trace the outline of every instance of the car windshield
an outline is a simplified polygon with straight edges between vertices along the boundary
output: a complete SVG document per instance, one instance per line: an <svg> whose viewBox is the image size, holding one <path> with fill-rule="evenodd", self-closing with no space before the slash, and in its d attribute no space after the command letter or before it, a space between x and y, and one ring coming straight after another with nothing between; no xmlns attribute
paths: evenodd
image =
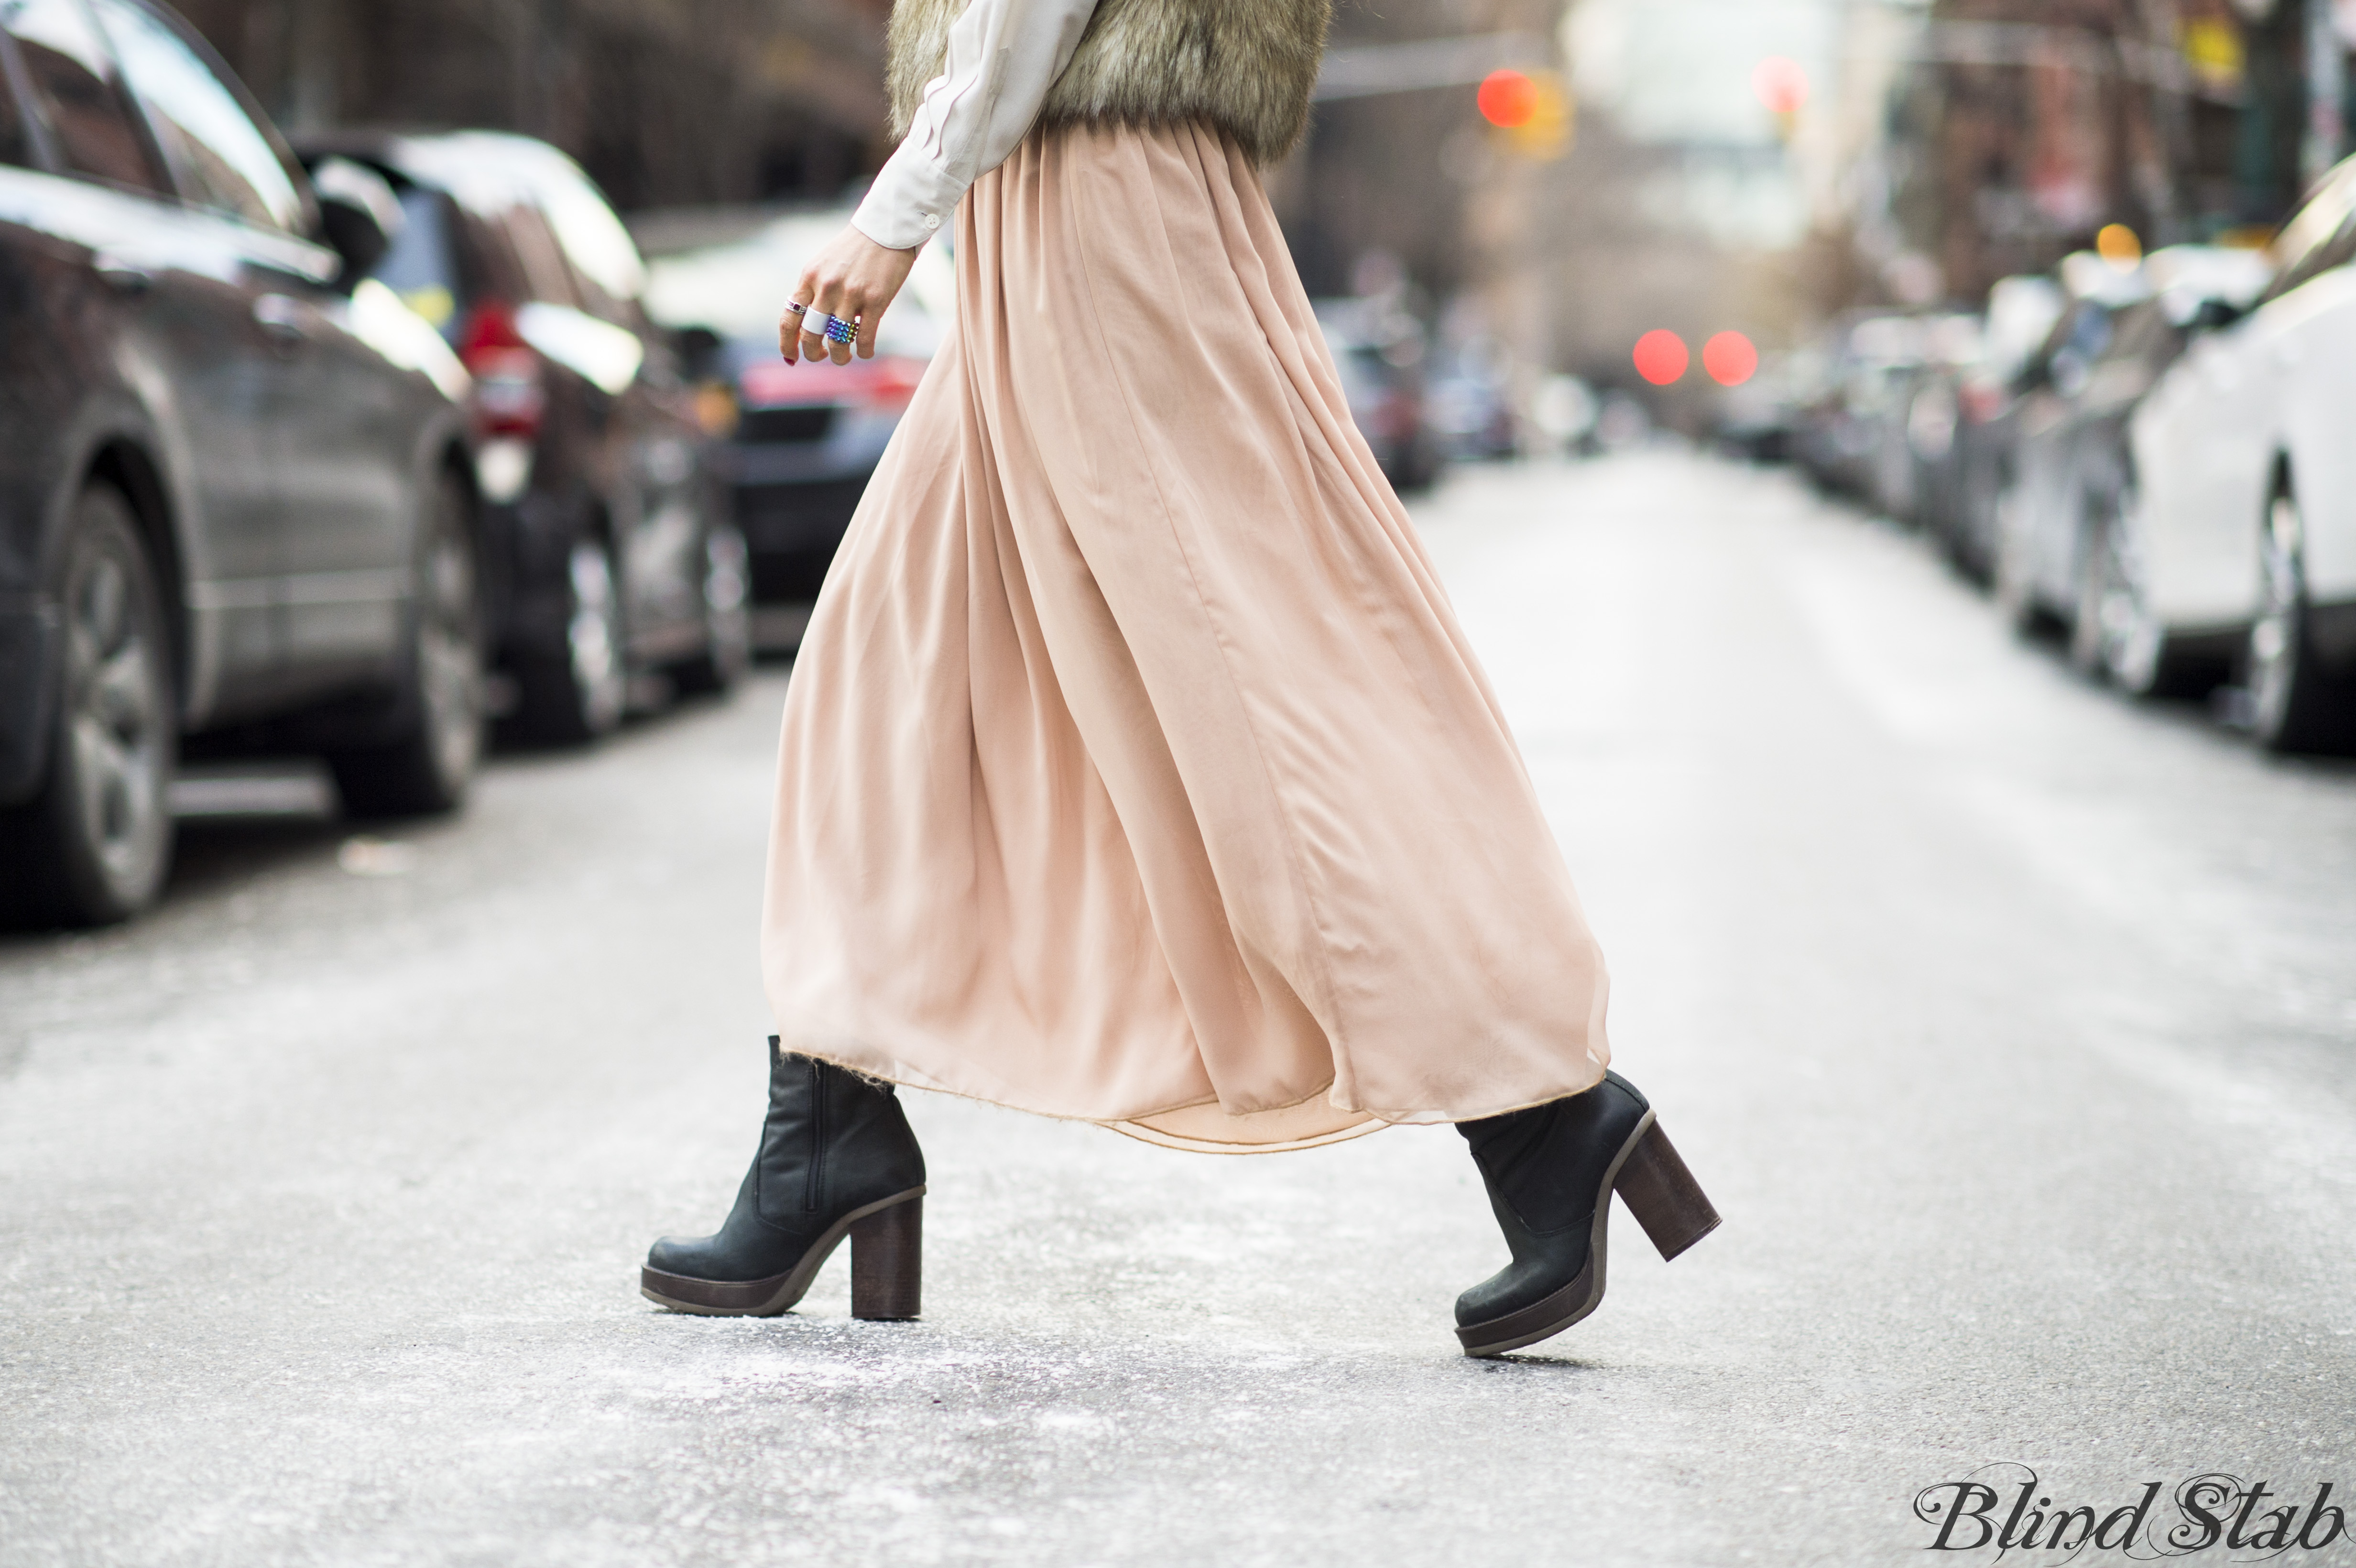
<svg viewBox="0 0 2356 1568"><path fill-rule="evenodd" d="M303 199L270 140L189 44L154 15L118 0L102 0L99 12L112 37L129 82L148 110L150 123L196 201L260 227L294 232L304 223Z"/></svg>
<svg viewBox="0 0 2356 1568"><path fill-rule="evenodd" d="M2173 357L2181 344L2161 301L2141 302L2118 313L2099 359L2105 363L2136 361L2156 369Z"/></svg>
<svg viewBox="0 0 2356 1568"><path fill-rule="evenodd" d="M618 306L639 297L646 284L646 268L628 232L588 180L570 161L552 153L533 173L541 207L562 248L576 270L605 297L599 304Z"/></svg>
<svg viewBox="0 0 2356 1568"><path fill-rule="evenodd" d="M409 307L455 343L458 326L459 282L450 242L448 215L444 200L435 190L410 185L400 193L405 220L398 237L374 271L374 276L399 295Z"/></svg>
<svg viewBox="0 0 2356 1568"><path fill-rule="evenodd" d="M2338 234L2356 207L2356 162L2338 171L2286 225L2271 248L2276 261L2286 269L2296 268L2311 251Z"/></svg>
<svg viewBox="0 0 2356 1568"><path fill-rule="evenodd" d="M2299 288L2320 273L2346 262L2356 245L2351 235L2356 233L2356 160L2341 166L2285 227L2271 249L2279 269L2264 296L2270 301Z"/></svg>
<svg viewBox="0 0 2356 1568"><path fill-rule="evenodd" d="M115 92L106 50L86 11L67 0L0 0L0 25L19 41L37 112L44 119L69 171L132 189L160 192L162 188L123 99Z"/></svg>
<svg viewBox="0 0 2356 1568"><path fill-rule="evenodd" d="M32 166L33 154L23 119L5 69L5 43L0 41L0 165Z"/></svg>

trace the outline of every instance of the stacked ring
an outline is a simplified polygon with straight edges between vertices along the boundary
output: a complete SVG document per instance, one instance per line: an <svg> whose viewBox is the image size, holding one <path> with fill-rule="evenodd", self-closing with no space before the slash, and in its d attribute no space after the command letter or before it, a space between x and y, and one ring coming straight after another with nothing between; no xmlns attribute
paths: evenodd
<svg viewBox="0 0 2356 1568"><path fill-rule="evenodd" d="M855 336L855 329L852 323L841 318L829 315L823 336L827 341L841 345L850 344Z"/></svg>

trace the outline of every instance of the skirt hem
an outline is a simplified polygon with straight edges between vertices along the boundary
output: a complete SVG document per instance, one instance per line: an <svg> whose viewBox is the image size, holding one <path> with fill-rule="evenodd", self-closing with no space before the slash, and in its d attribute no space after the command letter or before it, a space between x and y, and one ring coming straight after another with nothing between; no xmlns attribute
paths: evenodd
<svg viewBox="0 0 2356 1568"><path fill-rule="evenodd" d="M972 1090L952 1086L911 1071L879 1072L870 1061L801 1041L780 1029L781 1049L821 1061L876 1083L940 1093L1048 1119L1098 1125L1154 1146L1188 1152L1229 1155L1295 1152L1355 1139L1394 1125L1451 1125L1507 1115L1585 1093L1602 1081L1601 1066L1588 1083L1501 1106L1459 1113L1335 1106L1336 1111L1355 1118L1341 1127L1297 1137L1261 1141L1191 1136L1150 1125L1151 1120L1217 1104L1214 1098L1121 1116L1099 1116L1079 1112L1044 1109ZM1298 1101L1231 1118L1239 1123L1298 1109L1332 1092L1332 1083Z"/></svg>

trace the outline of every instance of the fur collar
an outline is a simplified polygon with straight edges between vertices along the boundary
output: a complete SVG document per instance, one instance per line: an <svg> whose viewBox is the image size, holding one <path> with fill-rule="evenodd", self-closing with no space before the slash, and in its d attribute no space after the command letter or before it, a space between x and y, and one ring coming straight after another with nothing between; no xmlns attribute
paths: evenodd
<svg viewBox="0 0 2356 1568"><path fill-rule="evenodd" d="M1322 60L1333 0L1100 0L1072 59L1045 99L1037 123L1044 128L1081 122L1150 125L1203 118L1226 131L1255 163L1265 165L1289 154L1306 130L1310 99ZM925 86L945 68L948 32L965 0L895 0L890 24L890 86L894 139L905 134Z"/></svg>

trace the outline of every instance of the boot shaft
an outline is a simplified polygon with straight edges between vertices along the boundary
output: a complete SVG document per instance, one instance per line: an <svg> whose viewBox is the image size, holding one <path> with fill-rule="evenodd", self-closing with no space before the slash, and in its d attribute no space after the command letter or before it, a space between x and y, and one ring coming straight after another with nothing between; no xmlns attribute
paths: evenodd
<svg viewBox="0 0 2356 1568"><path fill-rule="evenodd" d="M1592 1215L1606 1169L1650 1107L1642 1093L1616 1073L1608 1072L1603 1082L1583 1093L1489 1118L1457 1124L1483 1175L1494 1204L1507 1207L1531 1232L1547 1232L1583 1223Z"/></svg>
<svg viewBox="0 0 2356 1568"><path fill-rule="evenodd" d="M776 1037L771 1037L770 1097L760 1147L751 1176L761 1220L786 1230L822 1229L841 1213L925 1183L924 1157L892 1088L811 1057L783 1051Z"/></svg>

